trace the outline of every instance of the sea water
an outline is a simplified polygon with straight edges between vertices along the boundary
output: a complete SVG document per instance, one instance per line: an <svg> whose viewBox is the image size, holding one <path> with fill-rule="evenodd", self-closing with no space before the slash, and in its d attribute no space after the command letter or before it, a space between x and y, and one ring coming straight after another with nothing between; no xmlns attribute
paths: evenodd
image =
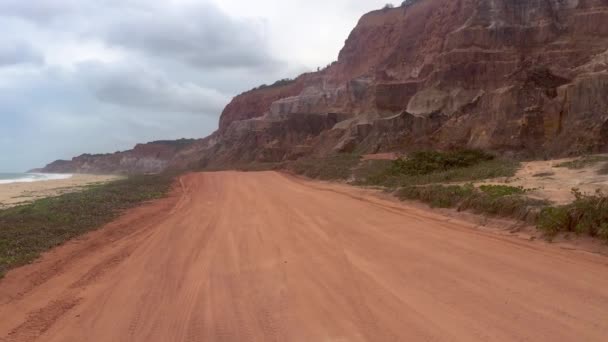
<svg viewBox="0 0 608 342"><path fill-rule="evenodd" d="M35 173L0 173L0 184L18 183L27 182L33 182L53 180L64 179L68 179L73 176L70 174L57 174Z"/></svg>

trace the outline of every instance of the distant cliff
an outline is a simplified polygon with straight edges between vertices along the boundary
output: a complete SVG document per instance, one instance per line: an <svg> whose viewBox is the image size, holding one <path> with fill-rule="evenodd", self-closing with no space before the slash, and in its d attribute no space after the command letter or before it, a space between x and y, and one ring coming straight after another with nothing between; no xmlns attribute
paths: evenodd
<svg viewBox="0 0 608 342"><path fill-rule="evenodd" d="M465 146L530 156L563 155L608 151L608 0L419 0L398 8L374 11L363 16L348 38L335 63L322 71L305 74L292 81L249 91L234 98L221 115L219 130L210 137L195 142L172 157L169 149L165 159L142 157L142 162L130 162L129 172L147 172L164 168L212 165L226 165L255 161L279 161L311 154L320 155L339 152L374 152L428 148L446 149ZM88 165L102 165L111 171L124 170L120 162L97 163L88 158ZM80 168L80 162L60 165L66 169Z"/></svg>
<svg viewBox="0 0 608 342"><path fill-rule="evenodd" d="M196 140L188 139L171 141L157 141L144 144L138 144L131 150L109 154L86 154L76 157L71 160L58 160L41 169L35 171L53 173L82 173L119 174L156 173L165 170L178 153L193 144Z"/></svg>

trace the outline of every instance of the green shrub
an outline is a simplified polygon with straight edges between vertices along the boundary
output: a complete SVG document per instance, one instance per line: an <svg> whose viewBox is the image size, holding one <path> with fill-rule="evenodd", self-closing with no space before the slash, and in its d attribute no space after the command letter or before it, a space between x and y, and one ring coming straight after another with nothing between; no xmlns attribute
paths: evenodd
<svg viewBox="0 0 608 342"><path fill-rule="evenodd" d="M534 220L536 215L531 216L532 213L535 213L548 204L544 201L529 198L520 194L511 194L491 195L484 192L476 192L474 195L464 200L459 206L459 210L471 210L477 213L501 217L507 217L522 220Z"/></svg>
<svg viewBox="0 0 608 342"><path fill-rule="evenodd" d="M363 160L353 171L353 175L356 184L366 185L364 184L373 185L371 180L372 180L379 176L385 174L391 167L394 161L390 160Z"/></svg>
<svg viewBox="0 0 608 342"><path fill-rule="evenodd" d="M536 200L522 196L524 190L519 188L509 189L511 187L495 186L487 186L485 191L477 189L471 184L462 186L458 185L443 186L445 185L415 186L403 187L396 192L397 197L403 200L418 200L427 203L432 207L447 208L456 208L459 210L470 210L476 213L485 214L493 216L516 218L522 220L534 220L536 216L530 214L538 212L540 208L548 204L544 201Z"/></svg>
<svg viewBox="0 0 608 342"><path fill-rule="evenodd" d="M353 183L357 185L375 185L389 187L400 187L447 182L461 182L501 177L509 177L514 175L519 167L519 162L497 159L489 153L477 150L459 150L450 152L434 152L426 151L413 153L407 159L391 160L372 160L360 161L360 156L356 154L337 154L322 158L308 157L298 159L278 166L313 179L334 180L344 180L353 179Z"/></svg>
<svg viewBox="0 0 608 342"><path fill-rule="evenodd" d="M584 234L599 238L608 241L608 197L599 191L593 195L585 195L576 189L572 189L576 199L573 203L563 206L546 208L541 211L538 223L538 228L549 236L553 236L560 232L573 232L579 234Z"/></svg>
<svg viewBox="0 0 608 342"><path fill-rule="evenodd" d="M527 191L522 187L517 187L502 185L481 185L480 190L488 195L493 198L508 196L517 195L522 195Z"/></svg>
<svg viewBox="0 0 608 342"><path fill-rule="evenodd" d="M553 172L541 172L539 173L533 174L533 177L541 178L554 176L556 174Z"/></svg>
<svg viewBox="0 0 608 342"><path fill-rule="evenodd" d="M500 159L493 159L495 160L484 161L468 167L456 168L443 171L434 172L427 174L413 175L395 174L387 168L376 172L363 179L358 180L360 185L380 185L390 187L401 187L415 185L421 185L437 183L456 182L464 182L496 178L501 177L509 177L514 176L520 166L518 162Z"/></svg>
<svg viewBox="0 0 608 342"><path fill-rule="evenodd" d="M389 172L394 175L410 175L408 176L422 175L454 169L470 167L485 161L493 160L496 157L481 150L458 150L449 152L427 151L414 152L405 159L399 159L394 162Z"/></svg>
<svg viewBox="0 0 608 342"><path fill-rule="evenodd" d="M429 186L410 186L399 189L396 194L399 199L406 200L418 200L427 203L433 207L446 208L450 208L455 207L465 199L471 196L475 191L473 185L460 186L456 185L452 186L434 185Z"/></svg>
<svg viewBox="0 0 608 342"><path fill-rule="evenodd" d="M484 186L477 190L471 184L462 186L456 185L446 186L440 185L418 186L410 186L399 189L395 195L402 200L418 200L426 203L433 207L448 208L455 208L493 216L514 218L536 224L538 229L550 238L561 232L569 232L596 237L608 242L608 197L600 192L593 195L585 195L577 190L573 190L576 199L573 203L557 207L549 206L548 202L529 198L524 195L526 190L521 188L498 185Z"/></svg>
<svg viewBox="0 0 608 342"><path fill-rule="evenodd" d="M296 82L296 80L295 79L285 78L286 79L281 79L269 85L265 84L263 84L257 87L252 88L249 92L260 90L272 88L281 87L289 85Z"/></svg>
<svg viewBox="0 0 608 342"><path fill-rule="evenodd" d="M570 216L567 208L562 206L563 207L548 207L541 210L537 224L537 228L548 236L554 236L561 231L569 231L571 226L570 221Z"/></svg>

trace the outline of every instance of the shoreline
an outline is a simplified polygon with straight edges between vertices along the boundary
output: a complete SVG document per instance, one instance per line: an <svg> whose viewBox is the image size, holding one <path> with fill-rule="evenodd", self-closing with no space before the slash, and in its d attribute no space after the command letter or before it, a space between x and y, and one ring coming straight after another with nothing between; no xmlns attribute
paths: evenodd
<svg viewBox="0 0 608 342"><path fill-rule="evenodd" d="M63 179L55 179L31 182L17 182L0 184L0 209L3 209L23 204L26 204L39 199L56 196L66 193L78 191L87 186L97 184L104 183L122 178L121 176L111 175L101 175L73 174L72 177Z"/></svg>
<svg viewBox="0 0 608 342"><path fill-rule="evenodd" d="M0 173L0 185L6 184L19 183L26 183L44 181L56 180L60 180L72 178L74 174L43 173L37 172L27 172L25 173ZM5 175L18 175L18 178L1 178Z"/></svg>

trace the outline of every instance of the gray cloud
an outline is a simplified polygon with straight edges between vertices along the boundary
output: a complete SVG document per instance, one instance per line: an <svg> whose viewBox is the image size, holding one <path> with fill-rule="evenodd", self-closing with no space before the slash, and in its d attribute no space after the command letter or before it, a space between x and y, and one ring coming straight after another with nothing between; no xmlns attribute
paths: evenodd
<svg viewBox="0 0 608 342"><path fill-rule="evenodd" d="M112 22L105 36L107 43L115 44L128 49L136 49L149 55L184 61L196 67L209 68L265 68L272 67L278 63L274 57L270 55L267 39L264 34L264 27L263 22L254 20L239 20L231 18L209 3L205 3L183 9L161 12L155 8L149 8L135 11L127 18L122 17Z"/></svg>
<svg viewBox="0 0 608 342"><path fill-rule="evenodd" d="M198 68L253 68L266 69L279 67L281 63L274 58L270 51L263 21L254 19L238 19L230 17L211 2L206 0L175 7L165 5L161 2L134 0L99 0L92 2L69 0L38 0L34 2L11 0L3 0L0 4L0 15L8 16L31 22L43 27L58 30L67 30L81 35L85 38L99 40L108 45L138 52L147 58L158 57L181 61Z"/></svg>
<svg viewBox="0 0 608 342"><path fill-rule="evenodd" d="M23 64L40 64L44 63L44 56L30 45L24 42L6 42L0 44L0 67L5 66L9 66Z"/></svg>
<svg viewBox="0 0 608 342"><path fill-rule="evenodd" d="M54 19L59 16L65 15L71 13L76 12L84 3L73 0L39 0L35 1L7 0L2 0L0 3L0 13L6 16L12 16L19 17L37 22L44 23Z"/></svg>
<svg viewBox="0 0 608 342"><path fill-rule="evenodd" d="M217 128L218 116L230 97L260 84L267 83L324 65L333 59L352 26L365 10L382 7L383 0L261 0L255 1L231 0L0 0L0 21L4 29L0 33L0 171L19 171L41 166L57 158L68 158L85 152L100 153L127 149L138 143L152 140L203 137Z"/></svg>
<svg viewBox="0 0 608 342"><path fill-rule="evenodd" d="M113 104L132 107L139 107L157 111L173 111L199 113L217 117L217 115L228 102L230 98L214 89L206 88L191 82L179 82L173 81L161 75L152 73L142 69L125 71L121 70L107 71L101 73L97 72L91 85L96 96L101 101Z"/></svg>
<svg viewBox="0 0 608 342"><path fill-rule="evenodd" d="M223 103L215 103L216 108L206 107L210 104L203 99L196 102L201 93L199 89L188 92L188 85L171 81L154 74L146 74L143 70L136 76L146 80L157 79L159 86L148 90L128 89L122 99L115 94L107 94L108 98L100 101L97 92L104 87L111 87L114 75L122 74L121 68L113 69L104 64L78 66L72 70L45 68L9 85L0 84L0 158L0 171L21 171L44 165L52 160L60 158L66 159L85 152L102 153L131 148L137 143L161 139L197 138L211 133L217 124L217 110L221 110Z"/></svg>

